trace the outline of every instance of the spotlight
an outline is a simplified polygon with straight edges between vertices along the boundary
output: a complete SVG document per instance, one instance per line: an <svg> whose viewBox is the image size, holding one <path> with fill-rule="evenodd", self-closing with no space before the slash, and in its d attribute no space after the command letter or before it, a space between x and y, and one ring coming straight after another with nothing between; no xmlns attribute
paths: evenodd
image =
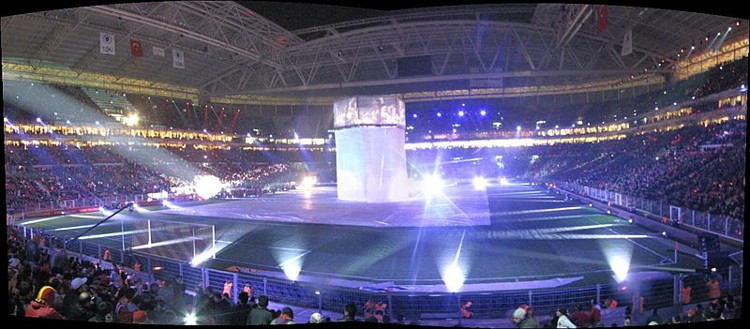
<svg viewBox="0 0 750 329"><path fill-rule="evenodd" d="M437 117L442 117L442 116L441 112L438 112L437 115Z"/></svg>
<svg viewBox="0 0 750 329"><path fill-rule="evenodd" d="M314 295L320 295L320 291L315 290L317 291L313 292L316 294Z"/></svg>
<svg viewBox="0 0 750 329"><path fill-rule="evenodd" d="M4 117L4 122L7 122L5 123L9 122L9 119L7 117Z"/></svg>
<svg viewBox="0 0 750 329"><path fill-rule="evenodd" d="M38 117L36 118L36 122L41 123L42 123L42 119Z"/></svg>
<svg viewBox="0 0 750 329"><path fill-rule="evenodd" d="M304 177L302 181L300 182L299 187L302 189L311 189L315 186L317 182L317 178L314 176L306 176L308 177Z"/></svg>
<svg viewBox="0 0 750 329"><path fill-rule="evenodd" d="M713 267L709 270L713 273L717 272L717 268L715 267Z"/></svg>
<svg viewBox="0 0 750 329"><path fill-rule="evenodd" d="M607 212L607 214L611 214L611 210L608 209Z"/></svg>
<svg viewBox="0 0 750 329"><path fill-rule="evenodd" d="M589 207L593 207L593 204L591 203L589 203Z"/></svg>
<svg viewBox="0 0 750 329"><path fill-rule="evenodd" d="M465 275L462 269L455 263L450 265L441 273L442 279L446 287L449 292L458 292L464 284L465 279Z"/></svg>
<svg viewBox="0 0 750 329"><path fill-rule="evenodd" d="M666 231L664 231L661 233L662 237L665 237L665 239L668 235Z"/></svg>
<svg viewBox="0 0 750 329"><path fill-rule="evenodd" d="M185 325L197 325L197 319L196 315L192 313L189 313L184 317Z"/></svg>
<svg viewBox="0 0 750 329"><path fill-rule="evenodd" d="M634 223L634 219L633 218L629 218L628 221L629 224L633 224Z"/></svg>
<svg viewBox="0 0 750 329"><path fill-rule="evenodd" d="M444 183L441 178L437 175L429 175L424 178L424 188L426 193L430 195L436 194L442 192L444 187Z"/></svg>
<svg viewBox="0 0 750 329"><path fill-rule="evenodd" d="M487 184L487 183L486 179L480 176L476 176L478 177L474 177L472 181L472 184L475 190L479 191L482 190L486 190Z"/></svg>
<svg viewBox="0 0 750 329"><path fill-rule="evenodd" d="M485 110L481 110L480 113L481 116L485 116L486 115L486 111Z"/></svg>
<svg viewBox="0 0 750 329"><path fill-rule="evenodd" d="M223 187L223 185L218 177L210 175L197 175L194 179L195 192L203 199L209 199L219 193Z"/></svg>
<svg viewBox="0 0 750 329"><path fill-rule="evenodd" d="M458 113L459 117L463 117L464 115L464 111L462 110L461 109Z"/></svg>

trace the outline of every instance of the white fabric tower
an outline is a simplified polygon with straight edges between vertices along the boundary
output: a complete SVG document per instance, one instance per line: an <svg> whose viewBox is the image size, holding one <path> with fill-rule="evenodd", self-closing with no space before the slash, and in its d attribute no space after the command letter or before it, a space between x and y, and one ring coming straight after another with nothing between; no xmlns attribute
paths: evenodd
<svg viewBox="0 0 750 329"><path fill-rule="evenodd" d="M408 181L404 145L405 109L403 101L393 97L367 96L359 96L334 102L334 123L336 143L337 175L337 183L338 199L343 200L375 203L404 201L408 199Z"/></svg>

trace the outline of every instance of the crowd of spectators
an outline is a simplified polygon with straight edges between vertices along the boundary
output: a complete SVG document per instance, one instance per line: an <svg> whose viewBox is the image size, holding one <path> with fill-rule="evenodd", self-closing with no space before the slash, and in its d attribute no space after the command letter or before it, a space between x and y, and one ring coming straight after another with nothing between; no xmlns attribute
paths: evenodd
<svg viewBox="0 0 750 329"><path fill-rule="evenodd" d="M666 200L669 204L694 210L729 216L740 219L744 218L745 183L746 121L735 120L707 126L690 126L677 130L632 136L622 140L588 144L576 144L539 147L526 152L532 152L539 157L529 168L528 176L537 179L555 179L653 200Z"/></svg>
<svg viewBox="0 0 750 329"><path fill-rule="evenodd" d="M150 193L172 192L176 188L188 187L193 184L194 175L200 174L216 176L230 187L241 191L230 195L237 196L258 195L289 188L307 171L304 165L285 160L296 160L301 158L290 155L297 152L279 152L244 150L228 151L184 149L162 150L157 151L148 147L126 147L104 146L79 148L63 146L13 146L5 145L6 206L15 211L46 209L61 209L66 207L98 204L103 200L120 197L129 198L135 195L146 195ZM279 164L269 161L265 155L270 155ZM66 202L76 200L76 204Z"/></svg>

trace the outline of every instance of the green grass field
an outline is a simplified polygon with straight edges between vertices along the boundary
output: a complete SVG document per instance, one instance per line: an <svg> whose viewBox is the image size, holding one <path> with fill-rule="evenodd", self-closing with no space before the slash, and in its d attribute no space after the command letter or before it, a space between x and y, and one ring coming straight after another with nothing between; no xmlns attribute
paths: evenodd
<svg viewBox="0 0 750 329"><path fill-rule="evenodd" d="M119 248L122 244L121 230L131 231L144 227L145 219L215 225L218 254L206 265L218 268L234 265L281 272L281 267L298 266L305 275L377 282L392 281L396 284L438 284L447 266L454 262L463 270L468 283L584 276L582 283L611 280L613 263L630 267L630 271L653 270L672 259L674 242L658 236L658 232L652 232L575 201L569 201L527 185L493 186L487 192L491 214L491 225L466 227L383 228L262 221L251 221L230 216L203 217L162 213L162 207L154 207L144 212L123 212L88 234L101 235L84 241ZM100 213L93 213L26 221L25 227L40 228L60 237L73 237L105 217ZM158 248L168 248L173 255L191 254L193 242L183 242ZM702 262L695 257L679 257L679 263L667 266L682 268L697 268ZM175 230L163 234L166 240L185 238ZM262 199L210 202L247 202L247 212L252 212L252 204ZM142 244L132 242L143 240L127 237L128 249ZM180 206L200 207L202 202ZM148 247L138 252L149 252Z"/></svg>

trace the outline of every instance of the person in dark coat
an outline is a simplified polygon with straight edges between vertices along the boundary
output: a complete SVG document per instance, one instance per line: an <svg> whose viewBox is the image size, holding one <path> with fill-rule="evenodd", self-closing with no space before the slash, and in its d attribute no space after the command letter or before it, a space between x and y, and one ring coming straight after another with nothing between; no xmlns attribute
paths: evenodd
<svg viewBox="0 0 750 329"><path fill-rule="evenodd" d="M268 308L269 301L268 296L264 295L260 295L258 299L258 307L253 309L250 313L246 322L247 325L269 325L273 319L272 315Z"/></svg>

